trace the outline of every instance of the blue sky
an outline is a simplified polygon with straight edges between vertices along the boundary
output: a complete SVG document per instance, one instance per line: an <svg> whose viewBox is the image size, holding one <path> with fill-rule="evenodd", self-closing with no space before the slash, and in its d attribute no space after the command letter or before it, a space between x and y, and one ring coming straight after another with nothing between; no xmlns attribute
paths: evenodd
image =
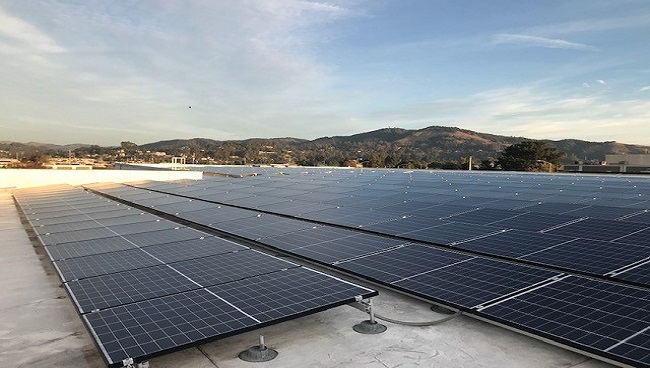
<svg viewBox="0 0 650 368"><path fill-rule="evenodd" d="M474 0L385 0L313 1L271 0L150 0L128 1L100 0L0 0L0 140L117 145L127 139L139 144L168 139L202 137L220 140L259 137L293 137L311 139L324 136L346 135L387 127L418 129L433 125L455 126L481 132L541 139L578 139L650 145L650 1L644 0Z"/></svg>

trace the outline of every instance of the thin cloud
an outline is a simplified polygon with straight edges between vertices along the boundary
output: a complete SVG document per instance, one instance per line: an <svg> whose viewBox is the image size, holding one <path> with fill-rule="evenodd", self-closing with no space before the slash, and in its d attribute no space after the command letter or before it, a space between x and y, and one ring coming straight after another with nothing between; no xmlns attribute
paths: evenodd
<svg viewBox="0 0 650 368"><path fill-rule="evenodd" d="M639 90L642 91L650 91L650 86L646 86L644 87L643 87Z"/></svg>
<svg viewBox="0 0 650 368"><path fill-rule="evenodd" d="M504 33L502 34L497 34L492 37L492 43L497 45L504 44L515 44L532 47L538 47L560 49L568 49L588 51L594 51L597 49L592 46L560 39L554 39L536 36Z"/></svg>

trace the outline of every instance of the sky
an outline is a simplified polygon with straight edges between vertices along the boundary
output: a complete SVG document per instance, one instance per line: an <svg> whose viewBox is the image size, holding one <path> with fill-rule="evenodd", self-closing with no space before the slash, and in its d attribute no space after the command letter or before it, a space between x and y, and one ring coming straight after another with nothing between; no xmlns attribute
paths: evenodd
<svg viewBox="0 0 650 368"><path fill-rule="evenodd" d="M650 0L329 0L317 1L294 0L0 0L0 141L118 145L122 140L142 144L163 140L200 137L219 140L284 137L309 138L353 134L389 127L420 129L433 125L452 126L486 133L541 139L577 139L650 145Z"/></svg>

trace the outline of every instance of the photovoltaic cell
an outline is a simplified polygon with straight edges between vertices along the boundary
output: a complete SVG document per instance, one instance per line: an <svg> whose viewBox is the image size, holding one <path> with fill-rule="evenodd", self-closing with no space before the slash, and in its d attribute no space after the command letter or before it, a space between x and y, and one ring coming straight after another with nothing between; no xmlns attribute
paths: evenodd
<svg viewBox="0 0 650 368"><path fill-rule="evenodd" d="M212 287L208 289L234 305L247 314L262 322L279 321L310 312L324 310L327 306L340 305L353 302L355 295L366 299L377 294L372 290L317 272L301 267L296 267L269 274L254 277Z"/></svg>
<svg viewBox="0 0 650 368"><path fill-rule="evenodd" d="M392 285L419 296L466 308L472 308L536 284L558 275L558 273L510 263L482 258L474 258L469 260L393 282Z"/></svg>
<svg viewBox="0 0 650 368"><path fill-rule="evenodd" d="M588 207L584 207L573 211L567 212L564 214L579 217L586 217L602 219L608 220L612 220L635 213L639 213L639 209L629 208L616 207L604 206L590 206Z"/></svg>
<svg viewBox="0 0 650 368"><path fill-rule="evenodd" d="M616 355L617 360L636 366L650 364L647 340L630 338L650 326L650 316L647 312L650 307L650 291L624 286L581 277L571 276L488 307L480 312L509 325L531 331L546 337L589 351L597 351L601 356L604 352ZM645 351L645 353L630 355L629 351ZM618 345L624 340L626 346Z"/></svg>
<svg viewBox="0 0 650 368"><path fill-rule="evenodd" d="M201 238L204 237L211 236L209 234L189 228L182 227L177 229L176 228L172 229L163 230L147 233L139 233L127 235L124 235L124 238L142 247L152 245L169 243Z"/></svg>
<svg viewBox="0 0 650 368"><path fill-rule="evenodd" d="M200 288L201 287L167 265L158 265L88 278L65 283L81 313L87 313L94 310L117 306Z"/></svg>
<svg viewBox="0 0 650 368"><path fill-rule="evenodd" d="M620 243L625 243L638 245L648 247L650 247L650 228L647 228L619 238L616 241ZM650 224L647 225L650 226Z"/></svg>
<svg viewBox="0 0 650 368"><path fill-rule="evenodd" d="M521 213L508 210L486 208L482 208L477 210L457 215L453 215L444 219L448 221L459 222L481 225L486 225L497 221L515 217Z"/></svg>
<svg viewBox="0 0 650 368"><path fill-rule="evenodd" d="M620 280L623 280L645 285L650 285L650 263L644 263L633 268L628 269L621 273L617 274L613 277Z"/></svg>
<svg viewBox="0 0 650 368"><path fill-rule="evenodd" d="M39 235L44 236L47 234L61 232L74 231L90 229L95 228L100 228L104 226L93 220L87 218L81 221L71 222L56 224L37 226L33 226L33 230Z"/></svg>
<svg viewBox="0 0 650 368"><path fill-rule="evenodd" d="M91 255L111 252L137 248L132 242L118 236L104 238L92 239L83 241L58 244L45 247L52 260L57 260L80 257Z"/></svg>
<svg viewBox="0 0 650 368"><path fill-rule="evenodd" d="M506 228L529 231L535 232L550 228L577 220L579 218L565 215L554 215L539 213L525 213L512 218L501 220L493 223L492 226L502 226Z"/></svg>
<svg viewBox="0 0 650 368"><path fill-rule="evenodd" d="M93 255L56 261L54 263L61 276L63 281L68 281L129 270L161 264L162 263L139 249L127 250Z"/></svg>
<svg viewBox="0 0 650 368"><path fill-rule="evenodd" d="M94 228L72 231L59 232L51 234L47 233L40 236L41 241L45 246L51 245L72 242L111 237L117 235L119 235L104 226L100 228Z"/></svg>
<svg viewBox="0 0 650 368"><path fill-rule="evenodd" d="M404 241L366 234L355 234L355 235L334 240L292 249L292 253L318 261L330 264L339 261L360 256L395 247L404 244Z"/></svg>
<svg viewBox="0 0 650 368"><path fill-rule="evenodd" d="M258 321L243 313L231 304L204 289L200 289L107 309L94 313L89 313L82 316L101 346L109 365L121 365L123 360L127 358L153 356L175 348L180 348L201 341L229 335L259 325Z"/></svg>
<svg viewBox="0 0 650 368"><path fill-rule="evenodd" d="M181 227L179 224L171 221L158 219L154 221L126 224L114 225L107 227L116 234L121 235L127 235L132 234L149 232L153 232L161 230L176 229Z"/></svg>
<svg viewBox="0 0 650 368"><path fill-rule="evenodd" d="M521 257L521 259L565 269L582 271L598 275L602 275L622 267L650 257L650 247L644 247L611 242L598 241L586 239L576 239L533 254Z"/></svg>
<svg viewBox="0 0 650 368"><path fill-rule="evenodd" d="M571 236L583 238L609 241L624 237L645 229L650 225L618 221L614 221L588 218L582 221L577 222L548 231L550 234Z"/></svg>
<svg viewBox="0 0 650 368"><path fill-rule="evenodd" d="M448 245L457 242L502 231L504 229L494 226L484 226L462 223L457 223L449 222L449 223L442 225L409 232L401 235L403 237L415 240L430 242L437 244Z"/></svg>
<svg viewBox="0 0 650 368"><path fill-rule="evenodd" d="M172 267L201 285L205 287L219 284L293 267L299 267L296 264L249 249L241 251L234 252L170 263Z"/></svg>
<svg viewBox="0 0 650 368"><path fill-rule="evenodd" d="M575 240L575 238L517 230L502 232L469 241L456 244L455 247L462 249L469 250L491 255L496 255L511 258L519 258L528 254L538 252L551 247L570 241Z"/></svg>
<svg viewBox="0 0 650 368"><path fill-rule="evenodd" d="M144 248L148 253L166 263L174 262L226 253L236 251L248 249L248 248L226 240L217 237L209 236L209 237L148 246Z"/></svg>
<svg viewBox="0 0 650 368"><path fill-rule="evenodd" d="M365 256L335 264L336 266L355 274L370 278L383 283L390 283L426 272L430 272L439 268L470 259L474 257L453 252L416 244L412 244L382 252Z"/></svg>

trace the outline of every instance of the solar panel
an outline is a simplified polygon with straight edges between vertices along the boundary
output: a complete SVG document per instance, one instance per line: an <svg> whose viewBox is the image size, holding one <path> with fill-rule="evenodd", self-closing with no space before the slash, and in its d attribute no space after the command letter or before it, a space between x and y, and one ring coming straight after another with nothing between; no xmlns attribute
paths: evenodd
<svg viewBox="0 0 650 368"><path fill-rule="evenodd" d="M199 342L228 336L237 332L244 331L259 325L259 321L247 315L227 301L204 289L200 289L102 310L98 312L85 314L82 317L96 339L109 366L121 366L123 359L134 358L147 359L171 350L190 346Z"/></svg>
<svg viewBox="0 0 650 368"><path fill-rule="evenodd" d="M421 245L411 244L368 255L337 263L336 266L341 268L349 272L369 278L376 281L389 284L418 274L431 271L473 258L472 256L465 255L454 252L443 250Z"/></svg>
<svg viewBox="0 0 650 368"><path fill-rule="evenodd" d="M466 212L462 214L454 215L444 218L448 221L461 222L479 225L486 225L498 221L514 217L520 214L519 212L498 209L484 208L469 212Z"/></svg>
<svg viewBox="0 0 650 368"><path fill-rule="evenodd" d="M65 283L67 288L81 313L87 313L92 311L131 303L200 288L197 284L167 265L159 265L150 267L136 269L82 279Z"/></svg>
<svg viewBox="0 0 650 368"><path fill-rule="evenodd" d="M575 239L526 256L521 257L521 259L565 269L581 271L598 275L602 275L625 266L650 257L650 248L611 242L598 241L586 239Z"/></svg>
<svg viewBox="0 0 650 368"><path fill-rule="evenodd" d="M251 249L239 251L175 262L170 264L173 268L202 286L210 286L276 271L283 269L295 267L299 265L252 250Z"/></svg>
<svg viewBox="0 0 650 368"><path fill-rule="evenodd" d="M650 316L647 312L650 307L650 291L580 277L570 276L537 289L533 289L515 297L506 299L484 309L482 313L503 323L530 331L580 349L607 356L634 366L650 365L647 341L638 337L650 328Z"/></svg>
<svg viewBox="0 0 650 368"><path fill-rule="evenodd" d="M33 230L38 234L43 236L47 234L61 232L73 231L104 227L104 226L93 220L91 220L87 218L84 220L73 222L68 222L59 224L55 224L38 226L33 226Z"/></svg>
<svg viewBox="0 0 650 368"><path fill-rule="evenodd" d="M645 229L650 228L650 226L645 224L625 222L621 221L614 221L588 218L584 220L553 229L547 232L552 234L578 237L582 238L608 241L615 240Z"/></svg>
<svg viewBox="0 0 650 368"><path fill-rule="evenodd" d="M575 238L517 230L510 230L512 231L501 232L491 235L456 244L455 247L491 255L495 255L510 258L520 258L528 254L536 253L548 248L570 241L575 240Z"/></svg>
<svg viewBox="0 0 650 368"><path fill-rule="evenodd" d="M124 224L112 225L107 227L108 229L118 235L126 235L140 233L151 232L161 230L174 229L182 227L177 223L166 220L157 219L153 221Z"/></svg>
<svg viewBox="0 0 650 368"><path fill-rule="evenodd" d="M362 174L352 170L314 170L305 174L287 169L292 175L277 175L273 169L257 169L266 174L254 178L205 180L192 187L175 188L175 192L280 214L284 214L355 229L359 226L364 230L429 243L450 245L460 250L508 258L513 262L499 261L396 240L387 247L373 242L355 244L357 231L319 225L305 230L294 231L281 220L266 222L268 214L257 217L260 212L223 206L221 210L187 211L179 216L263 243L389 285L417 296L469 310L487 310L520 294L557 284L561 277L555 271L596 274L614 278L621 283L645 284L648 263L644 247L633 246L638 243L650 249L645 239L648 226L644 219L642 189L647 183L629 176L624 183L618 179L597 177L537 175L506 173L411 172L378 170ZM627 354L641 354L643 342L626 343L639 340L648 331L641 331L608 349L626 349ZM523 261L545 265L545 269L524 265ZM195 252L187 252L192 261L200 259ZM590 348L602 356L608 356L609 352ZM602 335L612 339L618 339L605 330ZM237 167L236 172L248 172ZM284 188L276 192L268 189Z"/></svg>
<svg viewBox="0 0 650 368"><path fill-rule="evenodd" d="M629 235L626 235L615 240L620 243L625 243L639 245L643 246L650 247L650 228L646 228L646 229L635 232ZM650 226L650 224L646 225Z"/></svg>
<svg viewBox="0 0 650 368"><path fill-rule="evenodd" d="M291 252L310 259L325 263L333 263L375 252L399 246L405 243L404 241L365 234L356 234L354 235L328 241L322 241L315 244L300 247L291 249Z"/></svg>
<svg viewBox="0 0 650 368"><path fill-rule="evenodd" d="M424 298L466 308L475 308L482 304L543 282L558 275L559 273L500 261L481 258L473 258L468 260L451 264L447 267L443 267L392 282L391 285Z"/></svg>
<svg viewBox="0 0 650 368"><path fill-rule="evenodd" d="M119 236L113 236L115 237L110 237L65 243L44 247L52 260L57 260L80 257L91 255L136 248L136 246L131 242Z"/></svg>
<svg viewBox="0 0 650 368"><path fill-rule="evenodd" d="M54 263L63 281L67 281L123 271L161 264L162 263L139 249L130 249L128 250L118 251L56 261Z"/></svg>
<svg viewBox="0 0 650 368"><path fill-rule="evenodd" d="M323 310L338 305L346 304L354 301L355 295L366 299L377 294L373 291L331 276L301 267L281 270L272 274L267 274L245 279L208 288L211 291L227 300L245 313L262 322L280 321Z"/></svg>
<svg viewBox="0 0 650 368"><path fill-rule="evenodd" d="M503 230L503 228L492 226L484 226L462 223L454 223L450 222L445 224L437 226L409 232L401 235L402 236L410 239L429 242L439 244L451 244L476 237L489 235Z"/></svg>
<svg viewBox="0 0 650 368"><path fill-rule="evenodd" d="M564 214L579 217L589 217L602 219L609 220L613 220L621 217L628 216L632 214L640 212L639 209L605 206L588 206L590 207L585 207L575 210L567 212Z"/></svg>
<svg viewBox="0 0 650 368"><path fill-rule="evenodd" d="M210 236L202 238L154 245L148 246L144 248L147 252L156 258L166 263L191 259L248 249L248 248L224 239Z"/></svg>
<svg viewBox="0 0 650 368"><path fill-rule="evenodd" d="M104 227L94 228L72 231L68 231L52 233L47 233L39 236L43 245L51 245L69 242L76 242L81 241L115 236L117 234L109 229Z"/></svg>
<svg viewBox="0 0 650 368"><path fill-rule="evenodd" d="M639 284L646 285L650 285L650 262L646 262L641 264L634 267L629 268L625 270L612 276L616 278L616 279L628 281Z"/></svg>
<svg viewBox="0 0 650 368"><path fill-rule="evenodd" d="M504 219L491 224L495 226L501 226L506 228L530 231L540 231L578 220L578 218L566 215L554 215L538 213L524 213L512 218Z"/></svg>
<svg viewBox="0 0 650 368"><path fill-rule="evenodd" d="M185 227L177 228L144 233L139 233L126 235L122 236L129 241L139 245L141 247L152 245L169 243L182 241L202 238L211 235L200 231Z"/></svg>

